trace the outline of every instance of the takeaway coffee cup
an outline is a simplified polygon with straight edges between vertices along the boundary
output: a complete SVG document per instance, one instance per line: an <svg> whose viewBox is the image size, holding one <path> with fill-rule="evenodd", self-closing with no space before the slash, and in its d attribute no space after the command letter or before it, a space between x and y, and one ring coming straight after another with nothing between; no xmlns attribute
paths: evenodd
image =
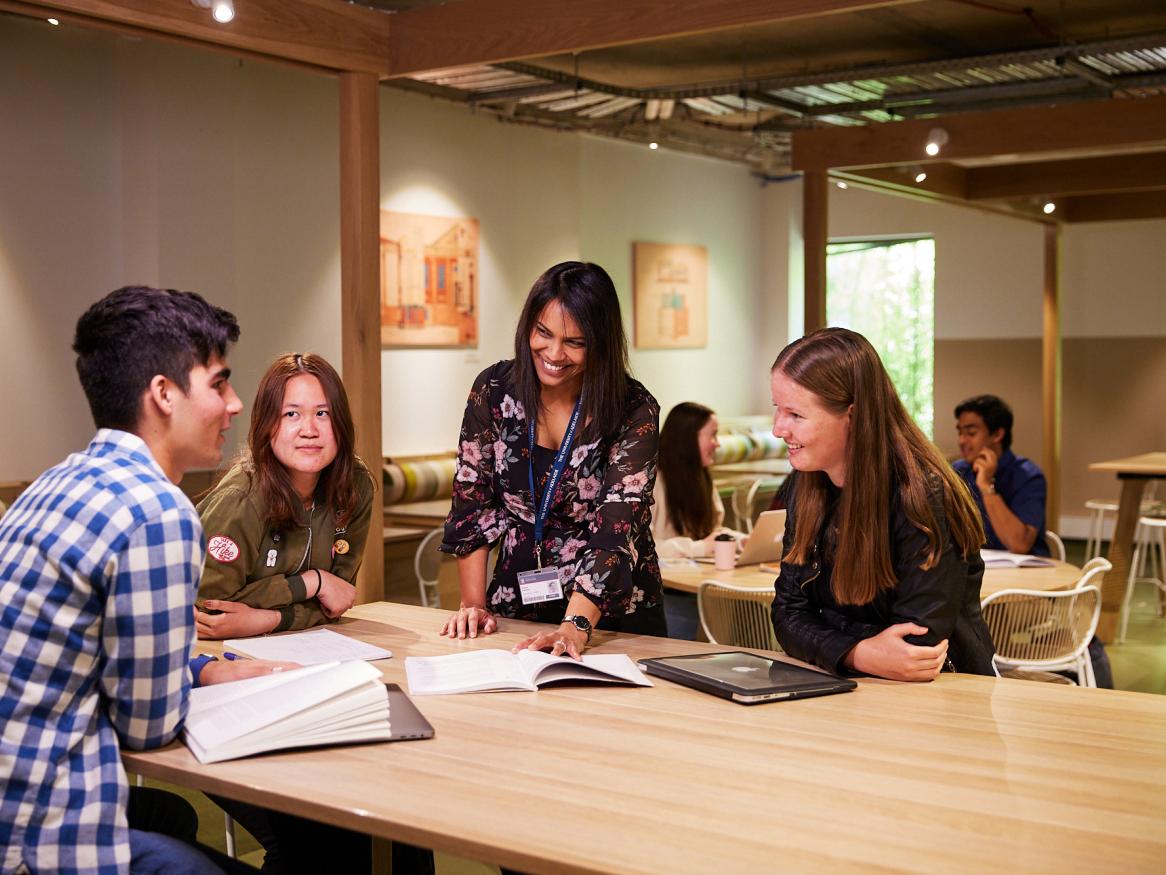
<svg viewBox="0 0 1166 875"><path fill-rule="evenodd" d="M718 570L732 570L735 566L737 547L736 539L728 533L720 533L714 540L714 567Z"/></svg>

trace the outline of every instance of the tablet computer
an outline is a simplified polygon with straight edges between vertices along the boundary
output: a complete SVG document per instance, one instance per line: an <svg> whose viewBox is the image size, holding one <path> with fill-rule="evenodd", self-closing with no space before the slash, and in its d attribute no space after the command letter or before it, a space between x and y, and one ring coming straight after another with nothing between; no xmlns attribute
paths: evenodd
<svg viewBox="0 0 1166 875"><path fill-rule="evenodd" d="M768 657L742 651L733 651L670 657L640 659L639 664L647 673L744 704L752 704L825 695L850 691L857 687L855 681Z"/></svg>

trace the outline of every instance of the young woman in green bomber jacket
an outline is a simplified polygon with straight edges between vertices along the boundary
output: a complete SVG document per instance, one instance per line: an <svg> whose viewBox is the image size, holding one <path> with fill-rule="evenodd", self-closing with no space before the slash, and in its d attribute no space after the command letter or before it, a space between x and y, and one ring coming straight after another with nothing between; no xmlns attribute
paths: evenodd
<svg viewBox="0 0 1166 875"><path fill-rule="evenodd" d="M199 638L235 638L320 625L340 616L354 604L354 580L364 552L373 501L374 481L364 463L354 453L354 431L345 390L337 373L326 360L314 354L288 354L276 360L261 380L252 413L248 452L198 505L207 540L207 553L196 615Z"/></svg>

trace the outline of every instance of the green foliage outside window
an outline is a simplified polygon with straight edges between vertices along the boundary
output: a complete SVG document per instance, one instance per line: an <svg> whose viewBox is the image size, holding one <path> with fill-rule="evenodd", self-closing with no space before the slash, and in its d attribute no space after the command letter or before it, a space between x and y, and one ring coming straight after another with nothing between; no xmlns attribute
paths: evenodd
<svg viewBox="0 0 1166 875"><path fill-rule="evenodd" d="M930 238L902 241L870 241L830 244L827 251L827 325L845 327L864 334L879 353L906 408L926 435L933 436L934 312L934 241Z"/></svg>

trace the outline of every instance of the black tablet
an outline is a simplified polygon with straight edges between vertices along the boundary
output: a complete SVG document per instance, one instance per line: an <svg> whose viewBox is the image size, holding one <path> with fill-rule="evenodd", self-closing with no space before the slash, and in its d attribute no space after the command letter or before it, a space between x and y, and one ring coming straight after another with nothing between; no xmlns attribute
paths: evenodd
<svg viewBox="0 0 1166 875"><path fill-rule="evenodd" d="M764 656L741 651L733 651L638 660L641 667L649 674L663 678L743 704L752 704L825 695L851 691L857 687L855 681Z"/></svg>

